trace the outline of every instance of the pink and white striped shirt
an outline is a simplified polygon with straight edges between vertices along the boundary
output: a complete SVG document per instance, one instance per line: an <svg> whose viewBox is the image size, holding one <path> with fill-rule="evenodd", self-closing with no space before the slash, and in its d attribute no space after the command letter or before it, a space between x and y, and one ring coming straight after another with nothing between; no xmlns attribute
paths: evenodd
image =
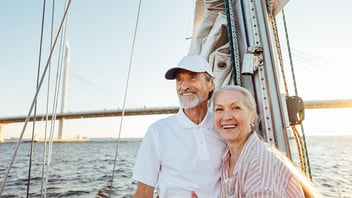
<svg viewBox="0 0 352 198"><path fill-rule="evenodd" d="M222 170L222 187L221 198L227 198L258 197L265 198L304 198L304 196L300 183L294 176L283 160L273 149L274 149L262 141L254 131L245 144L233 170L233 176L229 178L228 176L229 164L229 148L226 149L222 159L223 159Z"/></svg>

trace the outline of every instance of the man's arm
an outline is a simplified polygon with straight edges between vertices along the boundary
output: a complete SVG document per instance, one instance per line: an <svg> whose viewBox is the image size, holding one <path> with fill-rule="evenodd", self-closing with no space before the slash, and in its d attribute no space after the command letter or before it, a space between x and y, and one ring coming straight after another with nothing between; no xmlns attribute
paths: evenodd
<svg viewBox="0 0 352 198"><path fill-rule="evenodd" d="M154 187L148 185L140 182L138 182L137 187L137 189L135 193L134 198L153 198L154 188Z"/></svg>

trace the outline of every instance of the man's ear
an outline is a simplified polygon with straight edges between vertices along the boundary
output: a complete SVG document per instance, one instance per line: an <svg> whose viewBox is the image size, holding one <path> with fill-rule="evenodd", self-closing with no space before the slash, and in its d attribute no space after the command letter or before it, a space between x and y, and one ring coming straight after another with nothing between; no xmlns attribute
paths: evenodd
<svg viewBox="0 0 352 198"><path fill-rule="evenodd" d="M215 87L215 81L213 77L209 82L209 92L214 91Z"/></svg>

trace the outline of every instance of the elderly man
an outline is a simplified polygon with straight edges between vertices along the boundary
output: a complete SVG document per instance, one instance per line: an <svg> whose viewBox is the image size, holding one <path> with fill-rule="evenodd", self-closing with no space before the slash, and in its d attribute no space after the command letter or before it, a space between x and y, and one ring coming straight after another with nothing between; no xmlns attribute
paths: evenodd
<svg viewBox="0 0 352 198"><path fill-rule="evenodd" d="M169 80L176 79L176 89L180 104L180 109L177 114L168 117L155 122L149 128L140 146L134 169L133 178L138 182L135 194L135 198L151 198L154 194L154 188L157 187L156 192L160 198L169 197L191 197L192 192L195 192L197 196L202 198L206 197L213 198L218 197L220 192L220 176L221 156L225 147L225 143L215 130L211 114L208 109L208 101L211 97L214 87L214 76L208 63L202 56L185 56L179 63L177 67L170 68L165 74L165 78Z"/></svg>

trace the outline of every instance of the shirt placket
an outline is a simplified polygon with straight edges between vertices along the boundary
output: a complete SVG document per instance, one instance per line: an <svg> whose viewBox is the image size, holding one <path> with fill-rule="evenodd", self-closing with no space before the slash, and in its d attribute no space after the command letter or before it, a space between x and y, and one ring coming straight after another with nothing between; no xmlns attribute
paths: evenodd
<svg viewBox="0 0 352 198"><path fill-rule="evenodd" d="M208 150L207 144L201 127L197 127L196 129L195 136L196 141L198 150L198 154L202 161L203 160L209 160L210 158L210 156Z"/></svg>

